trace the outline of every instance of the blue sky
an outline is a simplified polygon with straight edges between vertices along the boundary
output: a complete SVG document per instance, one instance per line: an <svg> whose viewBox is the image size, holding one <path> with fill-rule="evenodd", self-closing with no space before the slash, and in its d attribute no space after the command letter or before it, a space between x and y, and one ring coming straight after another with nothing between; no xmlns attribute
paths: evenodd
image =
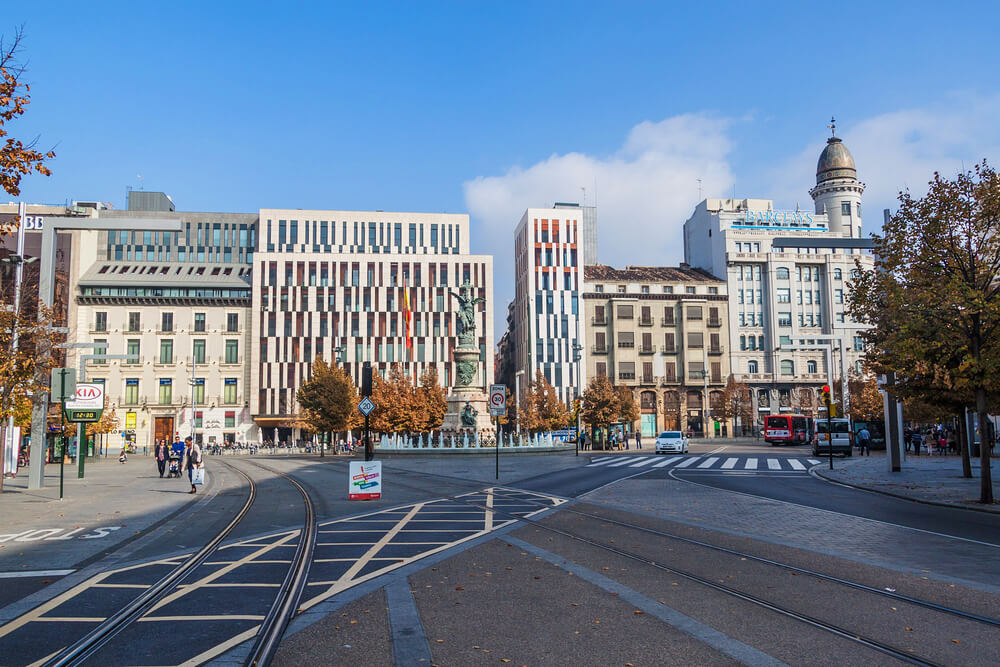
<svg viewBox="0 0 1000 667"><path fill-rule="evenodd" d="M182 210L241 211L280 207L470 212L475 251L497 254L497 313L513 290L509 261L513 227L525 207L598 196L601 261L617 265L678 263L680 227L698 199L698 177L705 195L773 198L778 208L804 207L832 114L866 184L866 225L872 230L900 187L920 188L936 169L948 172L1000 154L1000 54L992 46L1000 8L996 3L550 3L544 2L466 3L182 2L35 2L6 6L4 34L23 23L33 101L25 117L8 127L19 137L40 136L40 147L56 146L52 178L30 177L23 182L23 198L36 203L98 198L123 207L126 185L168 191Z"/></svg>

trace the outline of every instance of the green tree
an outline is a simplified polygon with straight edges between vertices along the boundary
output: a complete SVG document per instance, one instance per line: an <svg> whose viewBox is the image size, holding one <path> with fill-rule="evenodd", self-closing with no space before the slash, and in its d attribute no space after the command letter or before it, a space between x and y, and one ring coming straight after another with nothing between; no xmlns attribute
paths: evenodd
<svg viewBox="0 0 1000 667"><path fill-rule="evenodd" d="M871 327L862 332L869 364L876 373L894 372L897 380L890 390L899 397L923 399L951 395L973 404L983 425L1000 389L1000 177L985 161L970 171L960 172L953 181L935 174L924 197L917 199L901 192L899 211L884 224L882 234L874 237L878 262L877 270L864 271L858 262L859 276L852 282L848 308L853 318ZM990 448L985 437L981 448L981 503L994 502L989 457Z"/></svg>
<svg viewBox="0 0 1000 667"><path fill-rule="evenodd" d="M44 161L56 157L52 150L43 153L35 149L36 140L26 144L21 140L8 136L7 124L24 114L25 108L30 102L30 87L23 79L25 69L19 58L20 49L23 38L23 30L18 29L11 40L6 42L0 38L0 187L12 197L20 196L20 182L22 177L32 172L36 172L47 176L51 174Z"/></svg>

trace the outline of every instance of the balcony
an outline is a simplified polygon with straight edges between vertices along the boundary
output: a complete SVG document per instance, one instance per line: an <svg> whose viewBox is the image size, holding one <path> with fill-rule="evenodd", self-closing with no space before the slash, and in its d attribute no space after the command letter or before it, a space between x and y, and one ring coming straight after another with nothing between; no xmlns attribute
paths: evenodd
<svg viewBox="0 0 1000 667"><path fill-rule="evenodd" d="M639 354L654 354L656 350L654 346L640 346L639 350Z"/></svg>
<svg viewBox="0 0 1000 667"><path fill-rule="evenodd" d="M596 326L606 326L608 323L607 319L605 318L592 317L591 320L592 324Z"/></svg>
<svg viewBox="0 0 1000 667"><path fill-rule="evenodd" d="M674 383L678 382L677 375L666 375L661 378L661 384Z"/></svg>
<svg viewBox="0 0 1000 667"><path fill-rule="evenodd" d="M660 321L661 326L675 326L676 320L673 318L662 317Z"/></svg>
<svg viewBox="0 0 1000 667"><path fill-rule="evenodd" d="M639 326L649 327L653 326L653 322L652 318L642 318L641 316L638 322Z"/></svg>
<svg viewBox="0 0 1000 667"><path fill-rule="evenodd" d="M617 347L620 348L634 348L634 345L635 346L633 341L618 341L617 343Z"/></svg>
<svg viewBox="0 0 1000 667"><path fill-rule="evenodd" d="M635 372L620 372L617 377L621 380L635 380Z"/></svg>
<svg viewBox="0 0 1000 667"><path fill-rule="evenodd" d="M608 350L606 346L599 346L595 345L591 347L591 352L594 354L607 354Z"/></svg>
<svg viewBox="0 0 1000 667"><path fill-rule="evenodd" d="M645 385L650 385L655 384L655 380L654 376L650 375L643 375L641 379L641 383ZM642 407L648 407L647 405Z"/></svg>
<svg viewBox="0 0 1000 667"><path fill-rule="evenodd" d="M711 327L717 328L722 326L721 319L717 318L708 318L708 326Z"/></svg>
<svg viewBox="0 0 1000 667"><path fill-rule="evenodd" d="M713 355L719 355L723 354L723 350L722 346L710 346L708 349L708 354Z"/></svg>
<svg viewBox="0 0 1000 667"><path fill-rule="evenodd" d="M665 354L674 354L678 352L676 346L671 346L663 345L660 347L660 351Z"/></svg>

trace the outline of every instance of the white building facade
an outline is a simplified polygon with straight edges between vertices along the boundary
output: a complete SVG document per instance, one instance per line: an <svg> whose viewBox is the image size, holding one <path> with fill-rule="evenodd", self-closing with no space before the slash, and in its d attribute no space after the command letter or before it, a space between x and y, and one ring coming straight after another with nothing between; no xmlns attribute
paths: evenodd
<svg viewBox="0 0 1000 667"><path fill-rule="evenodd" d="M561 400L568 404L583 391L587 383L584 315L581 300L583 285L583 265L597 262L596 215L594 207L556 203L553 208L528 208L515 229L514 253L515 261L515 297L509 348L514 360L515 391L523 392L527 382L533 381L539 370L556 390Z"/></svg>
<svg viewBox="0 0 1000 667"><path fill-rule="evenodd" d="M816 205L813 211L777 210L770 199L707 199L701 202L684 225L685 261L727 281L730 298L729 324L732 371L737 380L751 385L757 417L784 412L820 413L816 390L825 383L839 381L844 374L860 370L862 351L858 324L851 321L846 312L849 283L856 273L855 260L867 269L873 265L870 239L861 238L861 196L865 185L858 180L853 158L839 138L833 136L818 161L816 187L809 191Z"/></svg>
<svg viewBox="0 0 1000 667"><path fill-rule="evenodd" d="M472 285L472 295L486 300L477 306L477 336L481 352L479 385L485 387L493 380L493 257L469 253L469 215L455 214L260 209L260 243L254 258L252 384L258 389L251 402L253 418L263 430L262 438L283 441L297 436L288 425L298 412L295 396L299 385L309 377L316 356L341 363L359 385L362 363L370 361L375 372L384 374L398 362L415 381L428 366L436 367L439 382L447 389L455 383L453 351L458 341L457 303L451 296L466 280ZM407 348L404 318L404 285L410 299L412 347Z"/></svg>

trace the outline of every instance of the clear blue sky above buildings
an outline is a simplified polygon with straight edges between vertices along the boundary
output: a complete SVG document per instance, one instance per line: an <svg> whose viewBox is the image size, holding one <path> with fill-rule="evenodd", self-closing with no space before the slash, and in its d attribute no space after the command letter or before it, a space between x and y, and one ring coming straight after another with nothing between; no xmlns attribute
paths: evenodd
<svg viewBox="0 0 1000 667"><path fill-rule="evenodd" d="M23 197L34 203L96 198L123 207L126 186L167 191L181 210L248 211L269 207L470 212L473 250L496 254L497 313L513 290L509 262L513 228L525 207L597 198L601 261L615 265L679 263L680 227L701 195L773 198L778 209L809 208L815 165L831 114L856 159L860 179L866 183L866 227L873 231L899 188L921 189L935 168L947 173L985 158L1000 159L1000 53L993 47L1000 8L996 3L550 3L546 2L456 3L181 2L46 2L5 4L3 34L23 23L33 102L24 118L9 126L18 137L40 135L40 147L56 146L52 178L27 177Z"/></svg>

